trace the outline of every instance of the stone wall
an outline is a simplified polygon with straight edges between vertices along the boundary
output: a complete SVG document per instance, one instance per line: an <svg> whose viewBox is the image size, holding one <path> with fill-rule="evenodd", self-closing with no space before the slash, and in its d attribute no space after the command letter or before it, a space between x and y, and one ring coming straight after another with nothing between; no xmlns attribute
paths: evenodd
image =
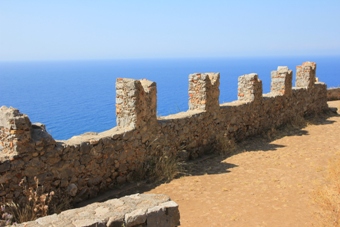
<svg viewBox="0 0 340 227"><path fill-rule="evenodd" d="M340 88L331 88L327 90L327 100L329 101L336 100L340 100Z"/></svg>
<svg viewBox="0 0 340 227"><path fill-rule="evenodd" d="M68 210L61 213L40 218L34 221L23 223L15 226L24 227L48 227L52 226L59 227L63 226L76 227L89 227L91 226L100 227L174 227L179 226L180 222L180 216L178 208L178 205L165 195L137 194L128 196L118 199L114 199L101 203L94 203L82 208Z"/></svg>
<svg viewBox="0 0 340 227"><path fill-rule="evenodd" d="M117 91L116 98L117 127L101 133L87 133L83 135L73 137L66 141L55 141L46 131L43 124L32 124L27 116L13 108L1 107L0 112L0 185L0 196L6 200L20 197L22 193L19 183L24 177L29 184L33 184L35 175L47 191L58 190L72 197L73 201L78 202L95 196L99 193L113 188L128 181L133 181L141 166L145 166L152 157L158 157L162 155L180 155L182 159L193 159L205 153L216 152L218 148L217 144L227 140L239 141L249 137L280 126L291 121L296 117L321 112L327 108L327 92L326 85L315 81L315 63L306 62L297 67L298 74L296 83L297 87L291 88L292 72L286 67L279 67L277 71L272 72L272 85L270 93L262 95L262 83L257 74L244 75L239 78L238 87L238 100L234 102L219 104L219 73L207 73L193 74L189 76L189 111L163 117L156 119L156 83L147 80L117 79L116 87Z"/></svg>
<svg viewBox="0 0 340 227"><path fill-rule="evenodd" d="M219 85L220 73L196 73L189 75L189 110L202 110L213 111L219 109L219 100L218 102L220 92L219 91Z"/></svg>
<svg viewBox="0 0 340 227"><path fill-rule="evenodd" d="M305 87L305 88L309 87L313 87L315 82L316 82L316 63L312 62L304 62L301 66L297 66L296 69L296 87Z"/></svg>
<svg viewBox="0 0 340 227"><path fill-rule="evenodd" d="M293 72L286 67L279 66L277 70L278 71L272 71L271 76L271 93L277 95L284 95L291 96L292 94L292 80Z"/></svg>

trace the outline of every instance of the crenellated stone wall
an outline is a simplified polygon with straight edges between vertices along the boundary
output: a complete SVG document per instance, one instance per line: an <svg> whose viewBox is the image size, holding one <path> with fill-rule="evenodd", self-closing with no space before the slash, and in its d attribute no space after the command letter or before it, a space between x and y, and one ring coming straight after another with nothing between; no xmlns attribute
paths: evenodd
<svg viewBox="0 0 340 227"><path fill-rule="evenodd" d="M291 121L296 117L321 112L328 108L327 103L327 92L326 85L315 81L316 63L307 62L297 67L297 87L292 88L292 71L285 67L279 67L277 71L272 72L271 93L262 95L262 83L257 74L251 74L240 76L238 83L238 100L234 102L219 104L219 73L198 73L189 75L189 110L156 119L156 83L147 80L117 79L116 88L116 99L117 127L101 133L87 133L83 135L73 137L66 141L55 141L46 131L43 124L32 124L27 116L13 108L1 107L0 112L0 185L0 196L5 200L21 197L22 193L19 183L24 177L29 183L34 184L33 178L36 176L47 191L54 190L59 190L70 196L77 202L96 196L101 192L114 188L118 185L134 180L134 176L139 172L141 167L153 157L158 157L162 155L176 155L185 160L195 158L205 153L216 152L218 148L217 144L224 140L234 140L239 141L270 129L278 127Z"/></svg>

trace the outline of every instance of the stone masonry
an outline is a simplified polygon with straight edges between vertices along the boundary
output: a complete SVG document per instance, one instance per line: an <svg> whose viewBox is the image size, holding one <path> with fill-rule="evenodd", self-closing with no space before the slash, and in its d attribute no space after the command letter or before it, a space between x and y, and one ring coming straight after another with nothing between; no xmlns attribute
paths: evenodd
<svg viewBox="0 0 340 227"><path fill-rule="evenodd" d="M218 100L220 92L219 93L220 77L220 73L196 73L189 75L189 110L207 110L211 111L218 110L219 106L219 100Z"/></svg>
<svg viewBox="0 0 340 227"><path fill-rule="evenodd" d="M126 196L119 199L114 199L101 203L94 203L82 208L68 210L61 213L40 218L36 220L20 224L15 226L24 227L87 227L93 226L100 227L174 227L179 226L180 222L179 223L180 216L178 206L175 202L171 201L169 197L165 195L139 194L133 194L135 195Z"/></svg>
<svg viewBox="0 0 340 227"><path fill-rule="evenodd" d="M151 122L156 122L156 83L146 80L140 80L126 79L118 78L116 84L116 104L117 126L125 128L137 128L142 127L145 125L151 124ZM135 108L137 106L140 108Z"/></svg>
<svg viewBox="0 0 340 227"><path fill-rule="evenodd" d="M329 101L334 100L340 100L340 88L331 88L327 90L327 98Z"/></svg>
<svg viewBox="0 0 340 227"><path fill-rule="evenodd" d="M299 87L311 88L313 87L315 82L316 82L316 63L312 62L304 62L301 66L297 66L296 69L296 85L294 86Z"/></svg>
<svg viewBox="0 0 340 227"><path fill-rule="evenodd" d="M261 101L262 97L262 81L260 80L259 79L257 74L253 73L249 74L247 74L239 77L238 82L238 99L239 101L252 102L257 102Z"/></svg>
<svg viewBox="0 0 340 227"><path fill-rule="evenodd" d="M11 154L17 152L25 152L25 145L31 141L31 124L28 116L21 113L17 109L4 107L0 107L0 125L1 129L0 140L1 142L0 146L2 154Z"/></svg>
<svg viewBox="0 0 340 227"><path fill-rule="evenodd" d="M47 192L52 190L61 192L71 197L74 202L79 202L96 196L100 193L134 180L134 175L138 174L141 166L147 166L150 157L157 157L161 155L172 155L181 156L184 160L193 159L205 153L218 152L216 144L225 139L239 141L277 127L292 121L295 117L322 112L327 109L327 90L326 85L320 82L315 82L315 63L307 62L298 67L296 87L291 90L291 73L287 68L281 67L273 74L272 91L268 94L262 94L262 83L256 74L250 74L239 77L238 86L238 100L233 102L219 104L219 73L203 73L189 75L189 110L156 119L156 83L147 80L117 79L116 87L117 91L116 101L117 127L101 133L87 133L83 135L75 136L65 141L55 141L46 131L43 124L32 124L27 116L13 108L1 107L0 112L0 184L0 196L3 201L21 198L22 190L18 184L22 179L26 179L29 184L34 184L33 178L37 177Z"/></svg>
<svg viewBox="0 0 340 227"><path fill-rule="evenodd" d="M292 95L292 77L293 73L292 70L289 70L288 67L279 66L277 70L278 71L272 71L271 74L271 93L275 94L276 95Z"/></svg>

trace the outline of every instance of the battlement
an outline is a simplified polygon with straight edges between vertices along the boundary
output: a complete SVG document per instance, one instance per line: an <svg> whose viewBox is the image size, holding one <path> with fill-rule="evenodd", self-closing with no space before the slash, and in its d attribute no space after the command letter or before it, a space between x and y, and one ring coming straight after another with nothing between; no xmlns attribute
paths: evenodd
<svg viewBox="0 0 340 227"><path fill-rule="evenodd" d="M120 127L135 128L139 128L156 122L157 103L156 94L157 92L156 87L156 83L145 79L141 80L127 79L118 78L116 82L116 106L117 126Z"/></svg>
<svg viewBox="0 0 340 227"><path fill-rule="evenodd" d="M250 102L254 102L256 103L261 102L262 98L262 82L263 81L259 80L257 73L250 73L252 74L247 74L239 77L238 80L238 100L241 101Z"/></svg>
<svg viewBox="0 0 340 227"><path fill-rule="evenodd" d="M292 78L293 74L292 70L289 70L288 67L283 66L279 66L277 69L277 71L272 71L271 74L271 93L275 95L282 95L291 96L292 94Z"/></svg>
<svg viewBox="0 0 340 227"><path fill-rule="evenodd" d="M314 62L305 62L301 65L296 67L296 82L295 86L297 87L310 89L315 86L314 85L316 81L316 63Z"/></svg>
<svg viewBox="0 0 340 227"><path fill-rule="evenodd" d="M33 181L33 177L37 177L46 190L61 190L78 202L95 196L99 193L129 181L133 181L133 177L150 158L165 154L177 156L185 160L195 158L207 152L219 152L217 144L226 139L240 141L247 137L259 134L287 123L296 117L314 113L319 113L327 109L327 89L325 84L315 81L316 64L312 62L306 62L297 67L296 88L292 88L292 71L282 65L271 73L271 93L262 95L262 82L256 73L240 76L238 80L238 100L230 103L219 104L219 97L220 73L195 73L189 75L189 111L156 119L156 91L156 83L145 79L139 80L118 78L116 82L116 101L117 127L102 133L86 134L74 137L66 141L55 141L46 131L43 124L32 124L27 116L12 108L0 107L0 182L3 186L0 192L0 196L7 200L23 195L18 184L23 177Z"/></svg>
<svg viewBox="0 0 340 227"><path fill-rule="evenodd" d="M189 75L189 110L204 110L213 111L218 110L219 106L219 97L220 93L219 89L220 81L220 73L196 73Z"/></svg>

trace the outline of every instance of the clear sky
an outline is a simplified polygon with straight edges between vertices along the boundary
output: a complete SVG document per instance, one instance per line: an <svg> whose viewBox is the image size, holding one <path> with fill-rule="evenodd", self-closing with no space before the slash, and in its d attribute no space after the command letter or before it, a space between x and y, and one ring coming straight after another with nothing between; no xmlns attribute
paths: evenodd
<svg viewBox="0 0 340 227"><path fill-rule="evenodd" d="M126 58L165 58L208 57L314 55L340 55L340 0L204 0L145 0L141 1L133 0L57 0L40 1L32 0L0 0L0 61L25 60L113 59Z"/></svg>

